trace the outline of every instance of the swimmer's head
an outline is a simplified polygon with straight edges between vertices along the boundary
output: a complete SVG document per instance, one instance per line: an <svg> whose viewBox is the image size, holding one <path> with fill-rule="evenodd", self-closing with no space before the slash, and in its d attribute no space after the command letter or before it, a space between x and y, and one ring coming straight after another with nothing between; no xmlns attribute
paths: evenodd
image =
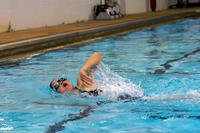
<svg viewBox="0 0 200 133"><path fill-rule="evenodd" d="M71 82L69 81L65 78L54 78L50 83L50 85L51 89L52 89L57 92L62 93L72 90L74 88Z"/></svg>

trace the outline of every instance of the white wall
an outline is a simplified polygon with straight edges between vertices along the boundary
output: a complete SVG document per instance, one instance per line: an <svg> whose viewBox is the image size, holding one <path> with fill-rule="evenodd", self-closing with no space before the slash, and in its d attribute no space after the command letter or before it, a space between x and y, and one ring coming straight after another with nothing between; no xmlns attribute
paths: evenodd
<svg viewBox="0 0 200 133"><path fill-rule="evenodd" d="M126 11L125 9L126 13L127 14L131 14L135 13L146 12L147 9L146 4L147 6L146 1L147 0L125 0L125 5Z"/></svg>
<svg viewBox="0 0 200 133"><path fill-rule="evenodd" d="M34 28L39 27L56 25L64 23L72 23L85 20L86 21L93 18L93 9L94 5L99 4L101 0L0 0L0 32L5 32L8 28L9 23L11 23L12 28L15 30L20 30L30 28ZM144 12L148 11L149 6L148 3L149 0L117 0L119 4L121 4L123 9L121 10L126 14L130 14ZM167 1L169 0L157 0L157 8L158 10L162 9L166 9L168 4Z"/></svg>
<svg viewBox="0 0 200 133"><path fill-rule="evenodd" d="M157 6L156 10L160 10L167 9L169 4L168 0L157 0L156 3L157 1Z"/></svg>
<svg viewBox="0 0 200 133"><path fill-rule="evenodd" d="M0 0L0 32L4 30L8 27L8 23L11 22L12 27L14 30L18 30L22 29L40 27L44 26L57 25L63 23L71 23L85 20L92 19L92 14L93 6L100 2L98 1L100 0Z"/></svg>
<svg viewBox="0 0 200 133"><path fill-rule="evenodd" d="M117 0L117 1L120 6L120 11L122 14L126 14L126 1L124 0Z"/></svg>
<svg viewBox="0 0 200 133"><path fill-rule="evenodd" d="M11 19L10 0L3 0L5 1L0 1L0 32L5 31L8 29L9 22Z"/></svg>
<svg viewBox="0 0 200 133"><path fill-rule="evenodd" d="M125 0L126 8L126 14L129 14L138 13L150 11L150 0ZM156 0L156 4L157 6L156 10L160 10L167 9L169 4L169 2L168 2L169 0ZM120 0L122 1L124 0Z"/></svg>

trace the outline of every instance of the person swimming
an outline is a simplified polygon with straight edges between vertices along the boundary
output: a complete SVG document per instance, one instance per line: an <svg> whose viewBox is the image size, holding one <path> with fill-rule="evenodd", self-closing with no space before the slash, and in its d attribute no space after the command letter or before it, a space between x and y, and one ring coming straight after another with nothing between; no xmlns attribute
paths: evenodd
<svg viewBox="0 0 200 133"><path fill-rule="evenodd" d="M101 61L102 57L100 53L98 52L94 52L85 62L80 69L79 72L77 79L77 83L75 87L67 78L53 78L51 82L50 83L50 88L55 91L59 93L62 93L70 91L75 92L81 92L79 93L87 92L88 94L96 96L96 94L97 96L99 91L97 89L93 88L93 79L92 74L95 70L100 61Z"/></svg>

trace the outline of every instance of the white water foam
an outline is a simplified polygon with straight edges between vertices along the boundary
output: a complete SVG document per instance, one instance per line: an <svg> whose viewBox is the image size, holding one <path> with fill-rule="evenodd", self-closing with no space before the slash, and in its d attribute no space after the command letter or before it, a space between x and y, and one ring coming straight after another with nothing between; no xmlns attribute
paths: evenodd
<svg viewBox="0 0 200 133"><path fill-rule="evenodd" d="M121 76L114 72L106 65L102 62L98 65L97 69L94 74L95 79L98 79L94 81L96 82L95 83L94 87L100 90L102 90L102 94L107 97L112 98L116 98L120 96L126 95L130 95L132 97L141 97L143 96L143 92L140 86L136 85L129 80L125 78L121 77Z"/></svg>
<svg viewBox="0 0 200 133"><path fill-rule="evenodd" d="M134 83L127 79L122 77L116 73L111 70L107 65L102 62L98 65L98 66L94 74L95 79L95 83L94 87L102 91L103 92L99 94L110 98L118 98L119 96L128 95L132 96L133 97L139 97L145 100L174 100L189 99L193 99L200 98L200 90L198 89L191 89L186 92L176 92L169 94L153 94L148 96L144 96L143 94L143 90L141 89L139 85L135 85Z"/></svg>
<svg viewBox="0 0 200 133"><path fill-rule="evenodd" d="M14 129L13 127L2 127L1 126L0 131L10 131Z"/></svg>
<svg viewBox="0 0 200 133"><path fill-rule="evenodd" d="M163 95L159 94L156 94L148 96L144 96L143 99L148 100L174 100L189 99L193 99L200 98L200 90L190 89L189 91L185 92L175 92L172 94L161 94Z"/></svg>

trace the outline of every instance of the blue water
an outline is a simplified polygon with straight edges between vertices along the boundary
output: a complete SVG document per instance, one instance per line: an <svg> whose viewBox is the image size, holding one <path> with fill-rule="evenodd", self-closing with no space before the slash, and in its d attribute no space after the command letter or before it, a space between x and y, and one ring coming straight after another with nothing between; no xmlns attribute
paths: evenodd
<svg viewBox="0 0 200 133"><path fill-rule="evenodd" d="M139 31L126 34L113 36L79 46L64 48L28 58L15 61L2 63L0 67L0 132L19 133L61 132L64 133L68 132L97 133L129 132L134 133L187 133L189 132L196 133L200 132L199 123L200 125L200 41L200 19L188 19L183 21L159 26L146 28ZM74 85L76 82L76 77L79 69L84 62L93 51L100 51L103 57L103 63L110 72L118 76L118 82L123 82L121 78L139 87L143 91L143 96L138 99L133 98L129 99L120 100L115 97L111 97L109 93L95 97L81 94L58 94L51 92L48 85L50 80L54 77L66 76ZM111 87L106 86L106 89L115 94L117 90L113 90L111 83ZM118 89L129 89L129 86L125 84L122 88L118 87ZM107 74L106 76L113 81L112 75Z"/></svg>

